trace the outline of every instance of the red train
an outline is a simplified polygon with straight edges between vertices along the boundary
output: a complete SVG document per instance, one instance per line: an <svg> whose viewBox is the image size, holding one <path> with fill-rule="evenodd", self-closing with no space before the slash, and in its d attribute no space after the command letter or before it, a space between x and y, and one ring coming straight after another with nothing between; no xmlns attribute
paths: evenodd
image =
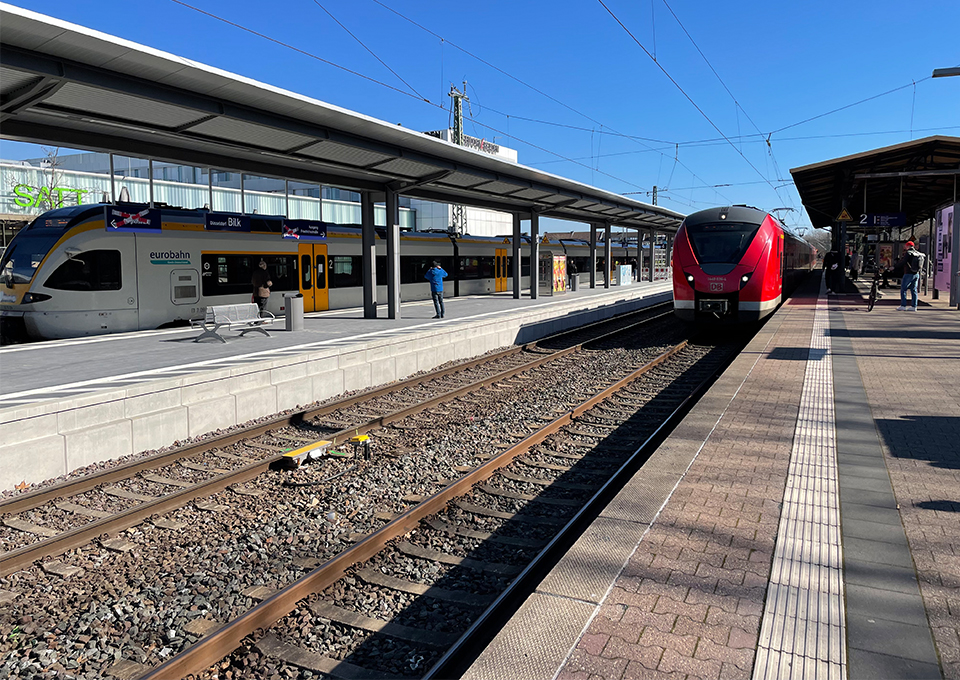
<svg viewBox="0 0 960 680"><path fill-rule="evenodd" d="M757 321L771 314L814 266L816 251L812 246L768 213L745 205L707 209L688 215L684 220L676 236L673 252L673 284L675 313L682 320L708 323L740 323Z"/></svg>

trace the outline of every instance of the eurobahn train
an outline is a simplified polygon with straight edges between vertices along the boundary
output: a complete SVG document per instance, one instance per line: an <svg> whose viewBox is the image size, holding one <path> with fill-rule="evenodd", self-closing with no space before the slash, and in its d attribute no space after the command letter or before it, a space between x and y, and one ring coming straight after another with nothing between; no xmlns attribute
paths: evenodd
<svg viewBox="0 0 960 680"><path fill-rule="evenodd" d="M757 321L773 313L785 298L815 266L815 249L773 216L756 208L739 206L706 209L689 215L684 220L675 238L673 253L673 286L675 315L687 321L709 323L740 323Z"/></svg>
<svg viewBox="0 0 960 680"><path fill-rule="evenodd" d="M281 316L284 292L302 293L306 312L362 306L361 228L327 224L325 240L303 241L283 238L284 220L280 217L249 215L232 218L246 225L247 231L213 230L208 210L156 209L157 227L143 232L110 230L103 203L60 208L42 214L15 236L0 261L0 313L6 338L55 339L179 326L204 316L207 305L251 302L251 275L262 257L266 262L273 286L267 309ZM450 274L444 285L446 296L459 296L512 290L512 238L504 237L453 236L443 232L401 232L400 251L401 298L405 301L430 299L429 284L422 275L435 259ZM579 272L589 272L587 245L552 245L575 260ZM386 281L385 231L377 229L377 282ZM529 241L526 237L521 249L521 287L529 287ZM619 246L612 251L615 262L628 262L627 250ZM378 299L386 299L386 285L378 287Z"/></svg>

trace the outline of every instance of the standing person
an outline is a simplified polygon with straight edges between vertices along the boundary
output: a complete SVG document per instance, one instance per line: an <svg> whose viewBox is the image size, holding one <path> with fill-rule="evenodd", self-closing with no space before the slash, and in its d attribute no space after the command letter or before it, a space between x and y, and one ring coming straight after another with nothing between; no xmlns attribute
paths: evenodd
<svg viewBox="0 0 960 680"><path fill-rule="evenodd" d="M825 277L827 291L828 295L833 293L833 287L835 280L835 274L839 261L839 256L837 252L831 249L823 258L823 269Z"/></svg>
<svg viewBox="0 0 960 680"><path fill-rule="evenodd" d="M895 270L898 266L903 268L903 274L901 282L901 305L896 309L900 311L917 311L918 303L918 290L919 274L923 267L924 255L915 249L914 241L908 241L904 246L904 253L895 265ZM906 294L908 289L911 294L911 307L907 306Z"/></svg>
<svg viewBox="0 0 960 680"><path fill-rule="evenodd" d="M252 285L254 302L258 305L259 310L262 314L264 310L271 292L270 288L272 285L267 268L267 263L261 258L257 269L254 270L251 281Z"/></svg>
<svg viewBox="0 0 960 680"><path fill-rule="evenodd" d="M861 255L859 250L855 250L851 258L850 269L851 280L856 281L860 272L861 259Z"/></svg>
<svg viewBox="0 0 960 680"><path fill-rule="evenodd" d="M431 267L425 274L425 279L430 282L431 294L435 308L436 314L433 318L443 318L445 313L443 298L443 281L448 275L441 267L438 261L434 261Z"/></svg>

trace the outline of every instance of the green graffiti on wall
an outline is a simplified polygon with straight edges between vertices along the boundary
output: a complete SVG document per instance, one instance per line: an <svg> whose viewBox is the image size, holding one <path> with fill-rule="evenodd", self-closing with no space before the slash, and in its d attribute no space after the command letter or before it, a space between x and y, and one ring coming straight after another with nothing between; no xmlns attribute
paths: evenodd
<svg viewBox="0 0 960 680"><path fill-rule="evenodd" d="M16 197L13 203L24 208L32 208L42 205L50 205L57 208L63 207L65 196L75 195L76 205L81 205L83 196L91 190L60 187L49 188L45 187L36 187L25 184L17 184L13 190Z"/></svg>

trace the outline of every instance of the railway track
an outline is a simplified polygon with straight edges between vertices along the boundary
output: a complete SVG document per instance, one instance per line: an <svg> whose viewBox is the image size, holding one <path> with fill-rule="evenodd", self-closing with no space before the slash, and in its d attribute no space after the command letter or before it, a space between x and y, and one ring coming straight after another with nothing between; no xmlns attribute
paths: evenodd
<svg viewBox="0 0 960 680"><path fill-rule="evenodd" d="M729 353L696 351L684 340L645 365L537 429L521 441L490 458L286 588L269 595L260 604L145 676L144 680L192 676L212 679L229 668L232 677L294 677L303 671L342 678L447 677L453 664L461 664L488 621L514 606L537 573L547 567L557 551L642 462L665 429L710 381ZM225 649L238 650L223 661Z"/></svg>
<svg viewBox="0 0 960 680"><path fill-rule="evenodd" d="M293 472L264 474L244 484L169 512L124 531L121 539L135 546L127 551L104 550L97 541L68 551L62 558L65 565L86 571L63 580L32 565L0 580L0 601L31 591L35 596L0 615L0 626L19 630L19 639L0 640L0 672L17 664L16 677L48 677L41 670L60 666L79 677L137 677L255 607L261 601L385 526L524 438L611 384L606 375L622 377L667 349L660 336L680 333L662 319L604 339L602 331L543 342L525 354L589 344L538 366L502 379L451 378L442 391L430 391L413 383L323 406L324 415L295 418L288 426L301 437L328 436L346 421L356 424L361 415L381 417L412 407L374 435L374 460L330 459ZM537 515L530 507L545 507L554 518L568 517L574 502L581 505L623 461L629 446L612 442L609 428L619 408L606 404L562 434L550 435L547 448L525 455L452 504L446 514L419 523L405 541L425 550L452 550L463 560L457 565L441 564L435 577L460 580L473 560L522 569L558 528L523 519ZM615 398L620 405L634 409L629 422L613 429L636 440L671 410L663 400L684 390L661 387ZM430 597L370 583L371 571L358 571L333 587L346 589L340 605L369 600L369 592L383 593L386 601L433 600L444 584L433 583ZM421 591L435 564L393 548L368 567L394 579L407 578ZM480 592L497 597L513 577L494 570L466 579ZM464 624L449 633L458 637L484 609L474 597L449 618ZM262 435L276 447L298 443L273 422ZM233 453L250 438L249 433L231 433L234 443L217 442L218 453ZM440 657L442 650L429 645L418 666L418 674ZM328 620L324 625L350 639L360 629ZM422 407L425 397L435 399L453 391L461 393ZM392 647L397 640L380 632L364 648L383 638ZM272 658L251 647L249 653L259 659ZM494 514L476 515L478 507L488 507Z"/></svg>
<svg viewBox="0 0 960 680"><path fill-rule="evenodd" d="M492 381L502 381L580 350L585 342L598 342L669 315L662 311L642 314L642 320L618 319L612 323L603 322L555 336L546 342L567 345L561 349L545 350L536 343L504 350L494 354L335 401L320 408L307 410L220 437L0 502L0 521L8 530L0 560L0 576L6 576L34 562L80 547L103 535L112 536L147 519L231 487L242 493L243 485L281 462L282 453L322 438L336 447L355 436L373 432L417 413L470 392ZM314 423L305 433L302 423Z"/></svg>

